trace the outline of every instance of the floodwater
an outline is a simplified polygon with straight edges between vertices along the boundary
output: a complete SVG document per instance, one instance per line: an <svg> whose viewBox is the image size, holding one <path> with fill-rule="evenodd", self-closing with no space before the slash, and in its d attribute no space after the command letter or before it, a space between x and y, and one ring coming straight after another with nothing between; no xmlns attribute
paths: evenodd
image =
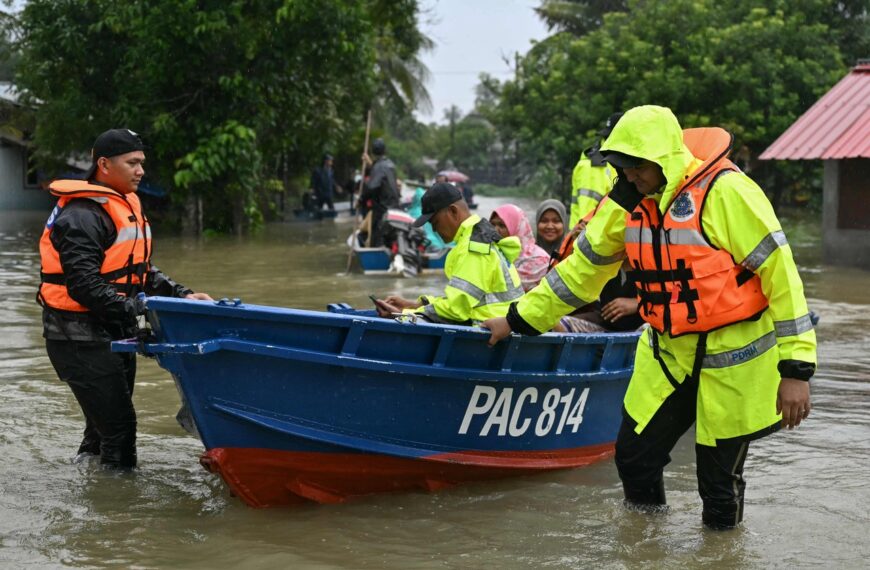
<svg viewBox="0 0 870 570"><path fill-rule="evenodd" d="M386 568L864 568L870 553L868 532L870 493L870 272L828 269L821 264L818 223L786 220L786 231L794 247L812 309L819 313L820 367L812 385L815 410L798 430L776 434L752 445L746 467L746 516L742 528L718 534L701 527L691 435L679 443L665 476L671 512L654 517L626 511L621 504L621 486L611 460L576 470L457 487L433 494L415 493L373 496L342 505L254 511L230 495L221 481L198 466L201 444L175 424L179 400L169 374L142 357L134 398L139 418L139 469L132 476L107 473L94 466L70 464L84 422L70 391L56 377L45 354L41 336L40 310L33 300L40 266L36 246L45 214L0 212L0 567L9 568ZM155 262L178 281L217 297L240 297L246 302L319 309L336 300L368 307L368 294L395 292L410 296L441 287L442 276L413 280L345 274L349 220L331 222L274 224L256 237L200 239L157 236ZM488 215L497 200L482 198L481 214Z"/></svg>

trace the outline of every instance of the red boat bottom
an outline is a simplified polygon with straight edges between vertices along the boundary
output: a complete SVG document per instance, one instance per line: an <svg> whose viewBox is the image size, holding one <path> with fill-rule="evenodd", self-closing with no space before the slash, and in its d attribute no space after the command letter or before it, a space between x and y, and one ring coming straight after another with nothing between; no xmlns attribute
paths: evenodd
<svg viewBox="0 0 870 570"><path fill-rule="evenodd" d="M341 503L352 497L378 493L417 490L434 491L463 482L493 479L582 466L613 456L613 443L548 452L461 452L430 456L415 460L382 455L279 451L254 448L215 448L203 454L200 461L205 468L220 475L234 493L243 499L249 506L260 508L313 502L322 503Z"/></svg>

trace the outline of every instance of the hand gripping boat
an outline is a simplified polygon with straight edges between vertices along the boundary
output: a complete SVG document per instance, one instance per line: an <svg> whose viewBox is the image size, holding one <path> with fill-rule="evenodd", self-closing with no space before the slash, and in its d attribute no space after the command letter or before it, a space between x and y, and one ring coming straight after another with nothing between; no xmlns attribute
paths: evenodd
<svg viewBox="0 0 870 570"><path fill-rule="evenodd" d="M213 302L151 297L146 301L154 342L121 341L113 343L113 350L151 354L174 378L206 450L200 463L223 478L232 491L251 506L263 507L302 502L336 503L357 495L414 489L435 490L457 483L582 466L611 456L621 417L622 400L631 372L638 333L617 333L581 335L551 334L535 337L512 336L491 349L487 346L488 332L474 328L380 319L371 311L356 311L345 305L332 305L324 312L241 304L238 300Z"/></svg>

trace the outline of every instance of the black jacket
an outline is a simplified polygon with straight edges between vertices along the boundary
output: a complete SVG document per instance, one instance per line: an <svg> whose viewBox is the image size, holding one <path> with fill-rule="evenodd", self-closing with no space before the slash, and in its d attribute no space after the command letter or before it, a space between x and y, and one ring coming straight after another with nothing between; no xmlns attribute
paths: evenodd
<svg viewBox="0 0 870 570"><path fill-rule="evenodd" d="M368 200L372 200L372 209L381 213L386 212L387 209L399 207L399 193L397 185L395 165L390 159L383 157L373 163L369 178L366 182L360 200L363 204Z"/></svg>
<svg viewBox="0 0 870 570"><path fill-rule="evenodd" d="M133 337L137 329L136 316L143 313L142 303L136 298L119 295L114 287L100 276L104 253L115 241L117 233L111 218L99 204L87 198L70 200L55 221L50 236L54 248L58 251L70 297L88 309L85 313L63 311L47 307L43 309L43 335L46 339L103 342ZM144 291L148 295L182 297L193 291L177 283L152 266L147 276Z"/></svg>

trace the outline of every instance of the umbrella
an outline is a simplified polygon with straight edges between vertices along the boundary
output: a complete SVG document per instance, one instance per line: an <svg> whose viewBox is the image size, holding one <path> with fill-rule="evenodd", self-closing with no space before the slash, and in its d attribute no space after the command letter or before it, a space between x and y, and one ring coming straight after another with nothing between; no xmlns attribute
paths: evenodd
<svg viewBox="0 0 870 570"><path fill-rule="evenodd" d="M445 176L449 182L458 182L463 183L468 181L470 177L463 173L455 170L446 170L438 172L436 176Z"/></svg>

